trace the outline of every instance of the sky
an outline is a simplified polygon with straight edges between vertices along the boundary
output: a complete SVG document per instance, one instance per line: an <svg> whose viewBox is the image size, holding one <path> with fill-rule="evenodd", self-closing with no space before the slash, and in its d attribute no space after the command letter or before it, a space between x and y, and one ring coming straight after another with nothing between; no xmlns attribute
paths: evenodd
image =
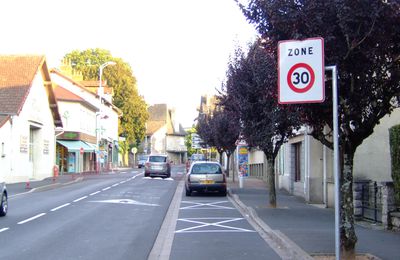
<svg viewBox="0 0 400 260"><path fill-rule="evenodd" d="M0 54L44 54L50 68L58 67L64 55L74 50L83 50L91 48L102 48L110 51L112 56L121 58L130 65L137 80L139 94L143 96L147 104L167 103L169 107L175 108L177 119L184 127L191 126L196 118L201 95L209 95L216 94L216 89L220 89L225 76L229 59L237 46L245 46L256 38L254 26L249 24L233 0L115 0L111 1L99 0L15 0L9 1L1 0L0 5Z"/></svg>

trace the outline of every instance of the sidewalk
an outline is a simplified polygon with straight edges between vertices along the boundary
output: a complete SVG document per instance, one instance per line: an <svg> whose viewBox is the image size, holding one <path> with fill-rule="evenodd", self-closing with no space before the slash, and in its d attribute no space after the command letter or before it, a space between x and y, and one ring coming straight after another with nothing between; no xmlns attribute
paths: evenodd
<svg viewBox="0 0 400 260"><path fill-rule="evenodd" d="M8 183L6 184L8 193L10 198L17 196L24 193L55 188L60 186L67 185L77 182L81 181L87 176L97 175L100 173L90 172L83 173L70 173L61 175L55 178L51 177L46 178L42 180L31 180L28 182ZM107 175L111 173L117 173L124 170L133 169L131 168L118 168L111 171L104 171L99 174L103 175Z"/></svg>
<svg viewBox="0 0 400 260"><path fill-rule="evenodd" d="M317 205L307 204L303 198L293 196L282 190L277 190L277 209L268 208L268 191L264 181L254 178L249 177L244 180L243 188L239 189L239 182L236 177L234 183L230 177L228 180L228 185L229 195L236 200L248 210L249 215L264 226L264 230L279 241L284 243L289 248L298 246L300 250L309 255L334 255L335 250L334 217L334 210L331 208L324 208ZM383 259L399 259L400 251L400 233L396 233L375 228L371 225L362 225L356 224L356 231L358 238L356 249L357 253L368 253Z"/></svg>

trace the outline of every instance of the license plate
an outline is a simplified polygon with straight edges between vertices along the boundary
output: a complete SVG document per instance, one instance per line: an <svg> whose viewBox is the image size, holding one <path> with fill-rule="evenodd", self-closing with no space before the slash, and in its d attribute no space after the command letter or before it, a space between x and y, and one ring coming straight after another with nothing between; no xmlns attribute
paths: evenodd
<svg viewBox="0 0 400 260"><path fill-rule="evenodd" d="M214 180L203 180L202 179L201 184L214 184Z"/></svg>
<svg viewBox="0 0 400 260"><path fill-rule="evenodd" d="M164 168L161 166L153 166L152 169L157 170L161 170Z"/></svg>

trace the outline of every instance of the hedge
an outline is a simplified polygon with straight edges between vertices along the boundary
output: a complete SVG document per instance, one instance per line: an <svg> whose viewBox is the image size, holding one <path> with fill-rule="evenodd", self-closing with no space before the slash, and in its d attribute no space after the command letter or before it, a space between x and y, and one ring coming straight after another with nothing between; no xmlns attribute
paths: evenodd
<svg viewBox="0 0 400 260"><path fill-rule="evenodd" d="M389 129L390 146L391 162L391 175L393 180L394 186L395 198L395 202L397 207L400 207L400 125L396 125Z"/></svg>

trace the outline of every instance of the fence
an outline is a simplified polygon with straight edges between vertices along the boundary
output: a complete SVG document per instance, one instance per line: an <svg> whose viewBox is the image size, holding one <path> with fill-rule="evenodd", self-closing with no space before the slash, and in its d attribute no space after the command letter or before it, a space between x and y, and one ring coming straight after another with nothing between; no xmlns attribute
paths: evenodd
<svg viewBox="0 0 400 260"><path fill-rule="evenodd" d="M354 184L354 214L355 218L360 220L363 219L372 221L377 222L382 222L382 207L383 203L382 198L382 186L378 185L376 181L356 181Z"/></svg>

